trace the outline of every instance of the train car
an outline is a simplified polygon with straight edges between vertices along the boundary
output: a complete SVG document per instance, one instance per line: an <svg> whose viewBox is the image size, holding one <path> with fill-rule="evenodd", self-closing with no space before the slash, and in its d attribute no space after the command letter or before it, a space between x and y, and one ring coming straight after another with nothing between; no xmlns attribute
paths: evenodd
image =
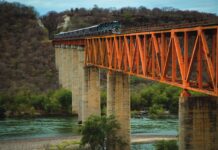
<svg viewBox="0 0 218 150"><path fill-rule="evenodd" d="M67 32L61 32L55 35L54 38L55 39L60 39L64 38L67 39L78 38L90 36L97 35L114 34L120 34L121 32L121 24L117 21L111 21L113 22L108 22L92 26L75 30Z"/></svg>

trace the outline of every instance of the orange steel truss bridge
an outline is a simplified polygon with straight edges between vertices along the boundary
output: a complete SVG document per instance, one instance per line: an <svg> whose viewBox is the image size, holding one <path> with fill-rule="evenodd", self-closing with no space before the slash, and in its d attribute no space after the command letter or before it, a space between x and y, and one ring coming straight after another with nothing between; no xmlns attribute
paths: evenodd
<svg viewBox="0 0 218 150"><path fill-rule="evenodd" d="M104 36L95 36L82 39L71 39L53 40L54 44L75 45L85 46L85 66L94 66L99 68L103 68L147 79L157 81L186 89L195 91L211 95L218 96L218 28L217 24L212 26L206 26L186 28L165 30L161 31L155 31L134 33L114 35Z"/></svg>

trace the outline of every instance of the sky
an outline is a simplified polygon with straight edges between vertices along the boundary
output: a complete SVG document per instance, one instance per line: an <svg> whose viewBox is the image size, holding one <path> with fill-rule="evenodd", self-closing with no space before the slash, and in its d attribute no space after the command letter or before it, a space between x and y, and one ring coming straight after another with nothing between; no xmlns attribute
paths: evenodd
<svg viewBox="0 0 218 150"><path fill-rule="evenodd" d="M214 13L214 14L218 15L218 0L6 0L4 1L13 2L19 2L23 4L25 4L29 6L33 6L40 15L43 15L50 11L54 11L59 12L73 8L83 7L88 9L93 7L95 4L99 7L107 8L111 8L111 7L115 8L128 7L126 6L135 7L144 6L151 9L156 7L160 8L167 7L172 7L177 9L186 10L196 10L202 12Z"/></svg>

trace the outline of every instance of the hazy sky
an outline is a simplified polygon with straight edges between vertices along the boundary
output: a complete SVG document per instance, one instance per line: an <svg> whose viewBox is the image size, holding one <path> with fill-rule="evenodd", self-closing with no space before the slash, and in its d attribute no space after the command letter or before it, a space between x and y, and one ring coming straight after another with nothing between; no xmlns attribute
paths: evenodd
<svg viewBox="0 0 218 150"><path fill-rule="evenodd" d="M171 7L183 10L197 10L203 12L205 12L214 13L218 15L218 0L7 0L5 1L12 2L18 2L35 7L35 8L39 13L41 15L45 14L49 11L53 10L58 12L66 10L72 8L80 7L91 8L96 4L100 7L107 8L113 7L115 8L128 7L126 6L135 7L144 6L148 8L152 8L156 7L160 8L167 7Z"/></svg>

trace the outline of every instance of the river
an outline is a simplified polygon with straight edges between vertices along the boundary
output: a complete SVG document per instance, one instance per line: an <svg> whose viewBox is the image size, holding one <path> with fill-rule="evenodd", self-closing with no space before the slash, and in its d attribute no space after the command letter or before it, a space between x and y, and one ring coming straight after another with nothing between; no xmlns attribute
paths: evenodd
<svg viewBox="0 0 218 150"><path fill-rule="evenodd" d="M1 120L0 121L0 140L20 140L37 138L58 137L62 137L66 136L79 135L78 129L79 127L76 118L72 117L40 117L38 118L8 118ZM134 135L177 135L178 133L178 118L174 117L171 117L163 119L153 119L146 117L142 117L144 118L132 118L131 121L131 134ZM147 145L143 145L143 147L152 147L152 144L145 144Z"/></svg>

